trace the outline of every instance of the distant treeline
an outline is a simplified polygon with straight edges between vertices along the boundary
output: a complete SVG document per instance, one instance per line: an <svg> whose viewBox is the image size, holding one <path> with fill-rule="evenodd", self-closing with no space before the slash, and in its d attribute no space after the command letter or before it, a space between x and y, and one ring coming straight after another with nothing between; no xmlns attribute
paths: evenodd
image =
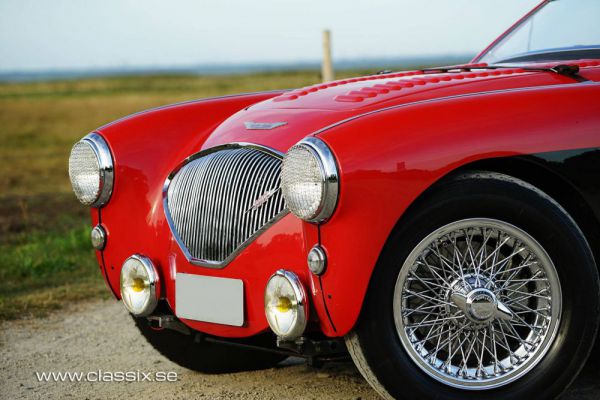
<svg viewBox="0 0 600 400"><path fill-rule="evenodd" d="M0 72L0 80L5 82L50 80L59 79L59 80L98 77L136 75L174 74L195 75L213 75L240 74L281 71L315 70L320 68L320 61L301 61L303 62L275 63L206 64L191 66L180 66L166 67L162 66L126 67L70 70L18 71L12 71ZM390 69L394 70L433 66L448 65L467 62L475 55L455 55L415 56L334 60L334 70L372 69L376 71Z"/></svg>

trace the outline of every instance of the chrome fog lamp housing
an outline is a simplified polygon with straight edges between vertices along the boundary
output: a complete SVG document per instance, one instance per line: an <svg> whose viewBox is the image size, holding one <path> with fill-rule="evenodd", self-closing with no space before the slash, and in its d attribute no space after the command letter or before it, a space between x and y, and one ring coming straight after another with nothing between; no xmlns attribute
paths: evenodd
<svg viewBox="0 0 600 400"><path fill-rule="evenodd" d="M136 316L147 316L153 312L158 302L158 275L152 261L147 257L137 254L131 256L125 260L121 270L120 279L121 297L125 306L130 313Z"/></svg>
<svg viewBox="0 0 600 400"><path fill-rule="evenodd" d="M270 277L265 289L265 314L270 327L279 338L286 340L292 340L301 336L304 332L308 319L308 305L306 292L297 275L289 271L283 270L279 270Z"/></svg>
<svg viewBox="0 0 600 400"><path fill-rule="evenodd" d="M71 151L69 162L69 175L74 193L78 199L82 204L94 207L101 207L108 201L112 193L114 177L114 170L113 159L106 141L99 134L93 133L86 136L74 145Z"/></svg>
<svg viewBox="0 0 600 400"><path fill-rule="evenodd" d="M292 147L285 156L282 163L281 182L282 194L290 211L303 220L314 223L319 223L328 219L333 213L337 203L339 187L339 180L338 171L334 156L328 146L320 139L313 137L308 137Z"/></svg>

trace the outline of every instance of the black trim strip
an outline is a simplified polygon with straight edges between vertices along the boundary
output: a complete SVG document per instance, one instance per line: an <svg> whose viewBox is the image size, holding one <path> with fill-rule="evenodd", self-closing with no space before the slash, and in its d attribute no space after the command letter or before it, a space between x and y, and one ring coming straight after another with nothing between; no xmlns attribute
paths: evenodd
<svg viewBox="0 0 600 400"><path fill-rule="evenodd" d="M102 262L102 266L104 273L104 278L108 286L115 297L116 299L120 299L119 298L117 294L111 284L108 275L104 254L104 250L95 250L100 252ZM97 209L98 213L98 224L102 226L102 216L101 209Z"/></svg>

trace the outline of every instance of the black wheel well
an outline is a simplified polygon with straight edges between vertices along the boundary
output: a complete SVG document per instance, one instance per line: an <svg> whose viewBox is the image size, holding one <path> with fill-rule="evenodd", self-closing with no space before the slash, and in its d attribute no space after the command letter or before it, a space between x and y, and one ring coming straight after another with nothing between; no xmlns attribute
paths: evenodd
<svg viewBox="0 0 600 400"><path fill-rule="evenodd" d="M600 268L597 260L600 260L600 224L592 209L580 193L571 183L558 173L547 168L525 157L508 157L504 158L496 158L477 161L464 165L453 171L450 175L471 170L475 171L479 170L502 173L524 181L538 188L547 194L560 204L573 218L584 234L593 252L597 267Z"/></svg>
<svg viewBox="0 0 600 400"><path fill-rule="evenodd" d="M600 222L594 213L591 207L577 189L565 178L555 171L549 169L529 158L517 156L518 157L491 158L472 162L459 167L437 181L418 197L404 213L395 226L394 231L398 229L414 212L426 203L431 189L435 188L439 183L456 175L470 171L485 171L505 174L521 180L534 186L546 193L561 205L575 221L585 236L591 248L597 268L600 270Z"/></svg>

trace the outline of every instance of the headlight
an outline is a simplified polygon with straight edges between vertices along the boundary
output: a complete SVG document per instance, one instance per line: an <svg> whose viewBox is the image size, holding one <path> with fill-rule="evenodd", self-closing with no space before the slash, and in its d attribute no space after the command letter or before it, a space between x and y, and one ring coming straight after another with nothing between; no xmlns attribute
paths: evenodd
<svg viewBox="0 0 600 400"><path fill-rule="evenodd" d="M138 255L133 255L127 259L123 264L120 277L121 295L124 304L128 311L134 315L139 316L145 316L151 314L156 307L158 300L158 294L157 290L158 280L158 275L150 259L144 256Z"/></svg>
<svg viewBox="0 0 600 400"><path fill-rule="evenodd" d="M337 202L339 181L337 167L332 153L325 143L319 139L310 137L303 140L288 151L283 160L281 178L281 184L282 194L290 211L303 220L316 223L322 222L329 218L335 209Z"/></svg>
<svg viewBox="0 0 600 400"><path fill-rule="evenodd" d="M294 339L300 337L305 330L308 317L308 308L306 292L298 278L294 273L283 270L279 270L269 279L265 291L265 313L270 327L277 336L284 339Z"/></svg>
<svg viewBox="0 0 600 400"><path fill-rule="evenodd" d="M79 201L85 205L96 207L100 207L108 201L112 193L113 179L113 160L108 145L100 135L94 133L88 135L73 146L69 160L69 175L73 189Z"/></svg>

